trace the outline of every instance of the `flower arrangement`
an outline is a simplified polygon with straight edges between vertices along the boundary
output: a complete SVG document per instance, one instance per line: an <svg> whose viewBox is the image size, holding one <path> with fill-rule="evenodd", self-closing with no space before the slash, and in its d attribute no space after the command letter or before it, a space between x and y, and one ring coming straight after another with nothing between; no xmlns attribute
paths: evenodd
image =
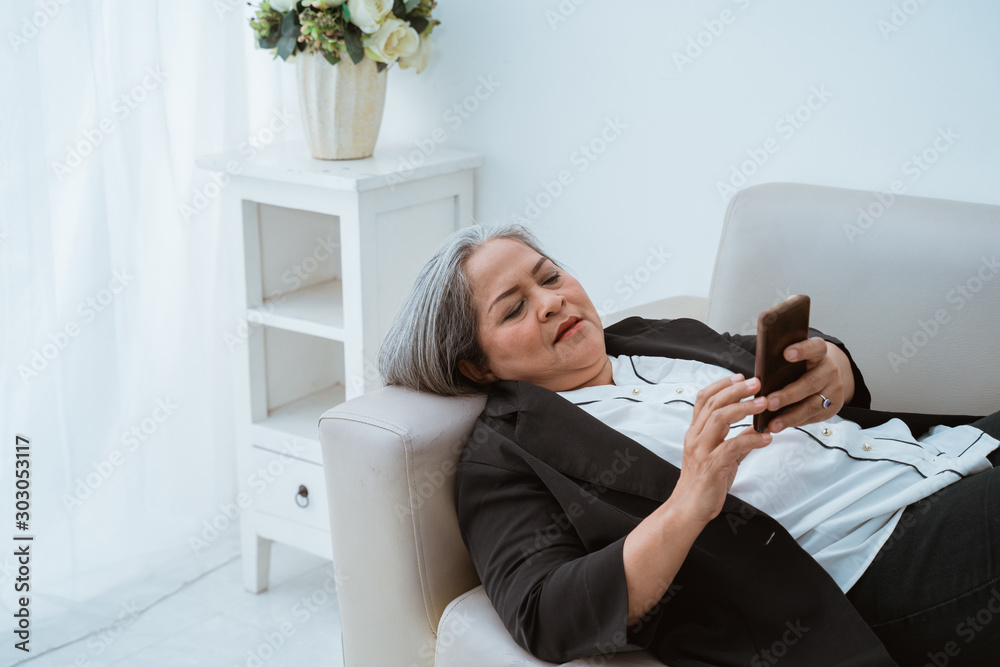
<svg viewBox="0 0 1000 667"><path fill-rule="evenodd" d="M430 17L437 0L263 0L250 24L256 34L259 48L274 49L275 58L280 57L287 62L299 51L322 54L330 64L335 65L347 54L356 65L366 56L376 63L379 73L394 62L404 69L413 66L419 74L425 67L435 47L429 38L439 21Z"/></svg>

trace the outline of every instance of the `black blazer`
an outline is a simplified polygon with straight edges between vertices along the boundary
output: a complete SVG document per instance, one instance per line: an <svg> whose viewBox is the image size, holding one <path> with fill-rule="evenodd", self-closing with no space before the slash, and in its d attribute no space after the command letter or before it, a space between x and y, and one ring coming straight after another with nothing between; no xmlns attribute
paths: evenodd
<svg viewBox="0 0 1000 667"><path fill-rule="evenodd" d="M496 382L460 458L454 485L460 531L488 596L515 642L536 656L556 663L594 654L609 656L634 647L645 648L672 667L771 664L769 658L780 657L782 665L855 665L867 667L896 664L834 581L773 518L729 494L720 515L708 524L694 544L667 593L637 625L627 628L628 598L621 552L626 534L668 498L678 479L679 469L548 389L523 381ZM755 337L717 333L695 319L651 320L632 316L605 329L606 353L695 359L753 376ZM840 415L867 427L899 415L916 429L936 423L966 423L976 418L881 413L869 410L870 394L852 358L856 394ZM839 340L811 329L810 335L820 335L847 351Z"/></svg>

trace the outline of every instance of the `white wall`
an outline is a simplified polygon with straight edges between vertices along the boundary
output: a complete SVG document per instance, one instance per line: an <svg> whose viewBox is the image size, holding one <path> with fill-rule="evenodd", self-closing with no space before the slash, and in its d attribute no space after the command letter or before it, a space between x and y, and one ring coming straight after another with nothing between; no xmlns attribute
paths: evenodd
<svg viewBox="0 0 1000 667"><path fill-rule="evenodd" d="M620 309L683 293L706 297L727 199L716 186L770 138L773 152L745 185L776 180L885 191L894 179L903 179L908 194L1000 204L1000 4L994 0L853 0L820 3L789 0L718 0L694 3L666 2L615 3L597 0L514 0L502 4L463 0L440 0L435 14L443 21L434 34L438 50L424 73L392 69L378 150L427 140L437 126L447 131L447 146L482 152L487 158L477 177L477 218L485 223L526 214L526 198L536 198L564 169L573 180L529 225L555 257L570 265L600 310ZM653 245L673 255L637 292L626 297L623 278L645 263ZM925 172L907 161L932 145L940 129L948 128L958 137ZM800 128L775 125L806 102L817 87L831 94ZM599 136L609 119L625 127L592 163L576 151ZM458 126L451 108L475 92L483 79L499 84ZM689 63L678 66L674 56L700 37L708 46ZM713 25L719 36L712 36L703 22L718 20L725 10L730 23Z"/></svg>

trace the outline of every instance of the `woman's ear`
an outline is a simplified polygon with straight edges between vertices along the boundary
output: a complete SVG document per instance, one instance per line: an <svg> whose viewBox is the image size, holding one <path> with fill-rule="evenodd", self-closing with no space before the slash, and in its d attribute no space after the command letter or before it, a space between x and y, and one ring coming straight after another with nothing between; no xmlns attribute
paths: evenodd
<svg viewBox="0 0 1000 667"><path fill-rule="evenodd" d="M457 366L461 373L478 384L488 384L497 380L496 376L490 371L484 371L470 362L466 359L459 359Z"/></svg>

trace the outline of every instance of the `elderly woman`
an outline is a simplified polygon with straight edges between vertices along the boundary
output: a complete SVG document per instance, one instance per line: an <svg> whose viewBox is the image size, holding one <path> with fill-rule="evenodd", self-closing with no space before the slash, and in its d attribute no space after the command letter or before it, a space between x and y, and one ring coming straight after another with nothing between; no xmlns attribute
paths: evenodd
<svg viewBox="0 0 1000 667"><path fill-rule="evenodd" d="M813 330L809 339L786 349L785 357L808 362L805 377L767 397L753 398L760 386L753 376L754 337L716 333L697 321L629 318L605 329L581 284L542 250L527 229L516 225L458 230L420 273L411 296L381 346L378 365L387 383L447 395L489 394L456 473L456 504L462 535L486 592L515 642L541 659L557 661L645 648L672 667L700 665L923 665L993 665L1000 659L1000 485L997 414L983 420L880 413L869 410L870 393L842 342ZM784 409L763 435L749 427L754 413Z"/></svg>

